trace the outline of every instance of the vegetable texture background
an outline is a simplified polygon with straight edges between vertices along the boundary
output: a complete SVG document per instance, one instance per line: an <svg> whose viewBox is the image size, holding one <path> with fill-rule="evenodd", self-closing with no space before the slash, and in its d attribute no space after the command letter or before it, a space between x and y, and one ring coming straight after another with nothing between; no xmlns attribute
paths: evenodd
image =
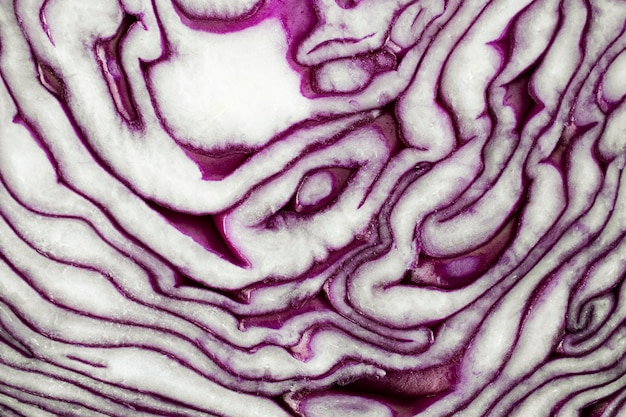
<svg viewBox="0 0 626 417"><path fill-rule="evenodd" d="M384 416L623 416L626 412L626 239L626 181L622 183L626 152L626 2L613 0L0 0L0 416L261 416L265 417Z"/></svg>

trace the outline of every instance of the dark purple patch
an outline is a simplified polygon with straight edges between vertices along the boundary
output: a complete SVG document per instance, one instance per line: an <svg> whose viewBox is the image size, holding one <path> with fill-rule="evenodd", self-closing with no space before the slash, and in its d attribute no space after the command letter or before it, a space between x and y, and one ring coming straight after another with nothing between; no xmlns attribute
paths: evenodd
<svg viewBox="0 0 626 417"><path fill-rule="evenodd" d="M236 303L245 304L249 302L249 294L245 289L239 290L223 290L211 287L188 276L178 271L174 276L174 280L173 284L174 288L192 288L211 292L222 296Z"/></svg>
<svg viewBox="0 0 626 417"><path fill-rule="evenodd" d="M140 21L135 17L126 13L116 33L112 38L101 40L96 44L96 50L103 74L119 114L123 116L127 121L132 122L138 120L138 114L131 93L131 88L121 62L120 46L124 37L133 25Z"/></svg>
<svg viewBox="0 0 626 417"><path fill-rule="evenodd" d="M66 88L64 83L61 77L50 67L44 64L38 63L37 68L38 70L40 83L50 92L58 98L62 100L64 97Z"/></svg>
<svg viewBox="0 0 626 417"><path fill-rule="evenodd" d="M457 363L451 363L431 367L426 369L413 371L388 371L384 377L367 377L354 382L348 385L349 389L361 392L389 395L393 397L410 398L431 396L447 392L457 383L458 378Z"/></svg>
<svg viewBox="0 0 626 417"><path fill-rule="evenodd" d="M184 151L189 158L194 161L199 168L201 172L203 180L220 180L228 176L241 166L245 164L252 155L252 152L228 152L223 154L207 153L181 145Z"/></svg>
<svg viewBox="0 0 626 417"><path fill-rule="evenodd" d="M243 267L249 266L247 262L238 251L229 245L225 239L223 233L223 227L220 216L204 215L195 215L174 211L147 200L149 206L160 214L174 227L182 233L190 237L197 243L209 251L234 264Z"/></svg>
<svg viewBox="0 0 626 417"><path fill-rule="evenodd" d="M413 270L407 271L402 283L406 285L414 285L429 286L446 289L457 289L469 285L481 277L495 263L510 244L514 237L518 227L519 213L515 213L507 223L492 239L482 246L468 253L448 258L436 258L421 254L419 262Z"/></svg>
<svg viewBox="0 0 626 417"><path fill-rule="evenodd" d="M333 311L333 309L322 294L319 294L308 300L302 301L300 305L295 305L285 311L275 312L268 314L246 317L241 319L240 326L242 329L246 329L254 327L262 327L274 329L278 329L282 327L284 323L290 319L309 312L316 311Z"/></svg>
<svg viewBox="0 0 626 417"><path fill-rule="evenodd" d="M353 395L381 402L393 410L395 417L407 417L417 415L425 410L431 405L442 399L456 384L458 380L458 358L448 363L417 371L388 371L383 378L367 377L346 383L340 383L320 393L308 394L315 395L334 393Z"/></svg>
<svg viewBox="0 0 626 417"><path fill-rule="evenodd" d="M493 41L488 43L498 51L501 57L503 62L508 62L511 55L514 35L512 31L514 27L513 23L509 23L499 38Z"/></svg>
<svg viewBox="0 0 626 417"><path fill-rule="evenodd" d="M335 1L341 8L346 9L351 9L357 6L360 2L360 0L335 0Z"/></svg>
<svg viewBox="0 0 626 417"><path fill-rule="evenodd" d="M191 29L213 33L218 33L222 34L236 32L255 26L268 18L278 18L287 32L287 39L292 46L296 46L307 33L311 31L317 19L311 2L303 0L269 0L261 1L248 13L234 19L221 19L195 15L183 9L178 1L173 1L174 8L182 23Z"/></svg>
<svg viewBox="0 0 626 417"><path fill-rule="evenodd" d="M502 104L511 108L515 115L517 123L515 128L517 132L521 132L522 129L533 116L538 113L544 108L543 104L539 102L533 94L529 86L532 77L540 63L539 60L511 81L503 86L506 91Z"/></svg>
<svg viewBox="0 0 626 417"><path fill-rule="evenodd" d="M554 149L548 158L553 163L555 167L559 168L560 172L566 172L569 161L568 159L572 144L586 132L594 127L598 123L594 123L583 126L579 126L574 124L565 126L565 128Z"/></svg>
<svg viewBox="0 0 626 417"><path fill-rule="evenodd" d="M580 410L580 417L601 417L609 406L620 394L620 391L602 399L589 404Z"/></svg>

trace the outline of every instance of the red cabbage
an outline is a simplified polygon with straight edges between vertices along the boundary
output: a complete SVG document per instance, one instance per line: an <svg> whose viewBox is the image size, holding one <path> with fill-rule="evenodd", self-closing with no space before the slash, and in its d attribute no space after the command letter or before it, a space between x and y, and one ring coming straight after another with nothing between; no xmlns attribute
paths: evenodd
<svg viewBox="0 0 626 417"><path fill-rule="evenodd" d="M119 0L17 0L0 2L0 412L1 416L281 416L326 417L553 416L618 417L626 414L626 184L621 182L626 160L626 3L616 0Z"/></svg>

